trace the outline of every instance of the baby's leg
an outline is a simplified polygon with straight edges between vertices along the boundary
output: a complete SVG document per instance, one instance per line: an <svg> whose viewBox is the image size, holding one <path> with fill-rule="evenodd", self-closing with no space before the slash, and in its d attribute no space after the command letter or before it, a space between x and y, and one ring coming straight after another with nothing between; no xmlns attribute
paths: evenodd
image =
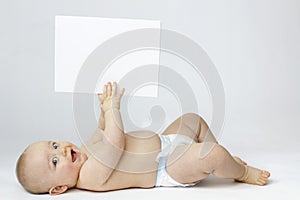
<svg viewBox="0 0 300 200"><path fill-rule="evenodd" d="M270 174L269 172L260 170L243 164L243 163L232 157L230 153L226 149L220 145L215 143L195 143L189 146L186 145L177 147L173 153L169 157L167 166L167 170L172 178L176 180L181 183L192 183L207 177L210 173L217 177L222 178L233 179L247 183L259 185L265 185ZM210 152L206 155L203 155L203 152ZM211 149L208 151L204 149Z"/></svg>
<svg viewBox="0 0 300 200"><path fill-rule="evenodd" d="M202 119L199 115L192 113L187 113L178 118L172 123L166 129L162 134L166 135L169 134L182 134L188 136L192 138L197 142L212 142L217 143L216 139L210 130L207 124L204 119Z"/></svg>

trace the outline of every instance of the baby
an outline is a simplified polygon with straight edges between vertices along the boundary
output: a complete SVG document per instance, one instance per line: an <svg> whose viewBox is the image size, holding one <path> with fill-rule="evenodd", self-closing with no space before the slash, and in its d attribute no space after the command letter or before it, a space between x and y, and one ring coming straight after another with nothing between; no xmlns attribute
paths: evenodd
<svg viewBox="0 0 300 200"><path fill-rule="evenodd" d="M179 186L184 187L194 185L211 174L220 178L233 179L237 181L251 184L266 185L270 173L250 166L239 158L233 156L222 146L216 140L205 121L199 115L191 113L185 114L177 119L160 135L154 133L150 131L139 131L124 133L120 110L120 101L124 92L124 87L118 94L116 82L104 85L103 94L98 95L101 106L101 114L97 129L90 139L79 148L68 142L42 141L31 144L23 153L18 160L16 168L17 177L22 186L31 193L49 193L53 195L60 194L73 187L86 190L97 191L108 191L134 187L145 188L150 188L162 186Z"/></svg>

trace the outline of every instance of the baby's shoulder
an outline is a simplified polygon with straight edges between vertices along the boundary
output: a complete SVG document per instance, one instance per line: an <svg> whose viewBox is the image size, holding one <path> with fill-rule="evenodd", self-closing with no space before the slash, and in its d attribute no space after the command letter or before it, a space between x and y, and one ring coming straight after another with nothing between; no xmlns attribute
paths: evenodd
<svg viewBox="0 0 300 200"><path fill-rule="evenodd" d="M103 183L104 182L103 177L104 177L101 171L102 168L103 170L103 165L92 156L89 156L89 157L82 166L80 170L78 179L76 187L78 188L92 190L99 190L99 188Z"/></svg>

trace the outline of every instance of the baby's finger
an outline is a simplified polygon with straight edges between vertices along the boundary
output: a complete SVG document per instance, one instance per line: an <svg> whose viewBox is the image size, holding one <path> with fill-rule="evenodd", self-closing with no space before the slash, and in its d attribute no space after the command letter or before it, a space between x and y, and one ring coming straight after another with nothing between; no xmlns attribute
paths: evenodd
<svg viewBox="0 0 300 200"><path fill-rule="evenodd" d="M107 85L105 84L103 88L103 96L106 97L107 97Z"/></svg>
<svg viewBox="0 0 300 200"><path fill-rule="evenodd" d="M116 93L117 83L116 82L113 82L112 89L112 94L114 97Z"/></svg>
<svg viewBox="0 0 300 200"><path fill-rule="evenodd" d="M104 98L102 93L100 93L99 95L98 93L98 98L101 103L103 102L103 98Z"/></svg>
<svg viewBox="0 0 300 200"><path fill-rule="evenodd" d="M121 98L123 95L125 91L125 88L122 88L118 96L118 98Z"/></svg>
<svg viewBox="0 0 300 200"><path fill-rule="evenodd" d="M110 96L111 96L112 93L112 89L111 82L108 82L107 91L107 95Z"/></svg>

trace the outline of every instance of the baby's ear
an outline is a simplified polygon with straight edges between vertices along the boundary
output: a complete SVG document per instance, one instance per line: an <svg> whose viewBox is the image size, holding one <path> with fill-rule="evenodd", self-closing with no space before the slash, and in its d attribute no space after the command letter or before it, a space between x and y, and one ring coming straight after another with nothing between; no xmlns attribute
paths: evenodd
<svg viewBox="0 0 300 200"><path fill-rule="evenodd" d="M50 188L49 193L51 195L56 195L64 193L68 188L66 185L61 185L63 186L58 186L52 187Z"/></svg>

